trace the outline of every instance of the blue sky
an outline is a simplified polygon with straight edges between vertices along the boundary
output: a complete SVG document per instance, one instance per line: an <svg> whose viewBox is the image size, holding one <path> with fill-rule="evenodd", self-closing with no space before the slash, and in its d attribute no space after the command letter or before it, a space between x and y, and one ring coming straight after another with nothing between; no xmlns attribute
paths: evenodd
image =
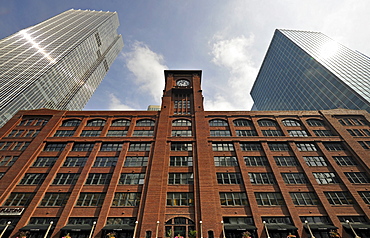
<svg viewBox="0 0 370 238"><path fill-rule="evenodd" d="M206 110L249 110L253 104L249 94L273 34L275 28L314 31L320 31L342 44L370 56L370 33L368 25L370 21L370 1L366 0L199 0L57 0L0 0L0 39L10 35L24 28L31 26L69 9L86 9L118 12L120 23L118 33L122 34L125 45L121 53L112 66L107 75L86 106L85 110L109 110L146 109L148 105L155 104L159 105L164 85L164 77L163 70L194 69L203 71L202 84Z"/></svg>

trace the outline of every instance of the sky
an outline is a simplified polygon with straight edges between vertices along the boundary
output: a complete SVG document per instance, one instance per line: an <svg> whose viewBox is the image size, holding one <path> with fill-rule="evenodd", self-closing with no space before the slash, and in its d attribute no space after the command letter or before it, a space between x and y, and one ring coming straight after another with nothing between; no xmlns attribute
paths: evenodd
<svg viewBox="0 0 370 238"><path fill-rule="evenodd" d="M271 40L275 29L285 29L321 32L349 48L370 56L370 33L368 24L370 20L370 0L364 0L161 0L18 0L0 0L0 39L43 21L64 11L71 9L114 11L118 13L120 24L117 32L122 35L125 45L104 79L86 106L84 110L146 110L148 105L160 105L164 84L164 70L202 70L202 86L204 98L205 110L250 110L253 104L250 92Z"/></svg>

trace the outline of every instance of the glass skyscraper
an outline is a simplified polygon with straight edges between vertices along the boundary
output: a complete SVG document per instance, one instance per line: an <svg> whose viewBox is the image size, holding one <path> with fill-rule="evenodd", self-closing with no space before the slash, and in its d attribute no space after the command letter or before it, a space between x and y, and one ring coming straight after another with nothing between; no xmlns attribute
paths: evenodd
<svg viewBox="0 0 370 238"><path fill-rule="evenodd" d="M117 12L90 11L86 10L69 10L31 27L22 30L10 36L0 40L0 127L19 110L45 108L63 110L81 110L85 105L106 74L109 68L123 47L123 41L121 35L116 34L119 23Z"/></svg>
<svg viewBox="0 0 370 238"><path fill-rule="evenodd" d="M356 51L354 51L340 44L323 34L318 32L299 31L291 30L276 30L251 92L254 103L252 110L315 110L340 108L355 109L362 109L370 112L370 58Z"/></svg>

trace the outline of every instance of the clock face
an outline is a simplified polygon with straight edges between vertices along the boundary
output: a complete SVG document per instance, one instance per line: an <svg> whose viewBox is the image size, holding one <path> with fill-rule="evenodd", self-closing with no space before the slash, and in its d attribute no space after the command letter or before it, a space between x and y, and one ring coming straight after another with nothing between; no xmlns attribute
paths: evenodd
<svg viewBox="0 0 370 238"><path fill-rule="evenodd" d="M189 81L184 79L181 79L177 81L176 84L178 86L185 87L190 85L190 82Z"/></svg>

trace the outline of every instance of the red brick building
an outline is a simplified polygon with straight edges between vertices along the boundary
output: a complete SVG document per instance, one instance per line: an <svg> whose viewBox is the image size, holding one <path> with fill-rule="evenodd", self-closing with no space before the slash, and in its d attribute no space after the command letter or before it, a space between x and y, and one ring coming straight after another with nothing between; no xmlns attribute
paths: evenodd
<svg viewBox="0 0 370 238"><path fill-rule="evenodd" d="M370 155L370 114L365 111L346 110L342 109L322 111L204 111L201 84L201 70L179 71L167 70L165 74L166 84L163 95L161 111L57 111L44 109L18 112L0 131L0 228L4 233L3 237L15 237L21 230L31 237L62 237L69 233L71 237L105 237L110 233L120 238L133 237L173 237L179 234L189 238L196 230L196 237L241 237L243 232L249 232L252 237L287 237L290 233L300 237L329 237L333 229L343 237L354 237L354 232L363 238L370 237L369 211L370 201L370 179L369 175Z"/></svg>

